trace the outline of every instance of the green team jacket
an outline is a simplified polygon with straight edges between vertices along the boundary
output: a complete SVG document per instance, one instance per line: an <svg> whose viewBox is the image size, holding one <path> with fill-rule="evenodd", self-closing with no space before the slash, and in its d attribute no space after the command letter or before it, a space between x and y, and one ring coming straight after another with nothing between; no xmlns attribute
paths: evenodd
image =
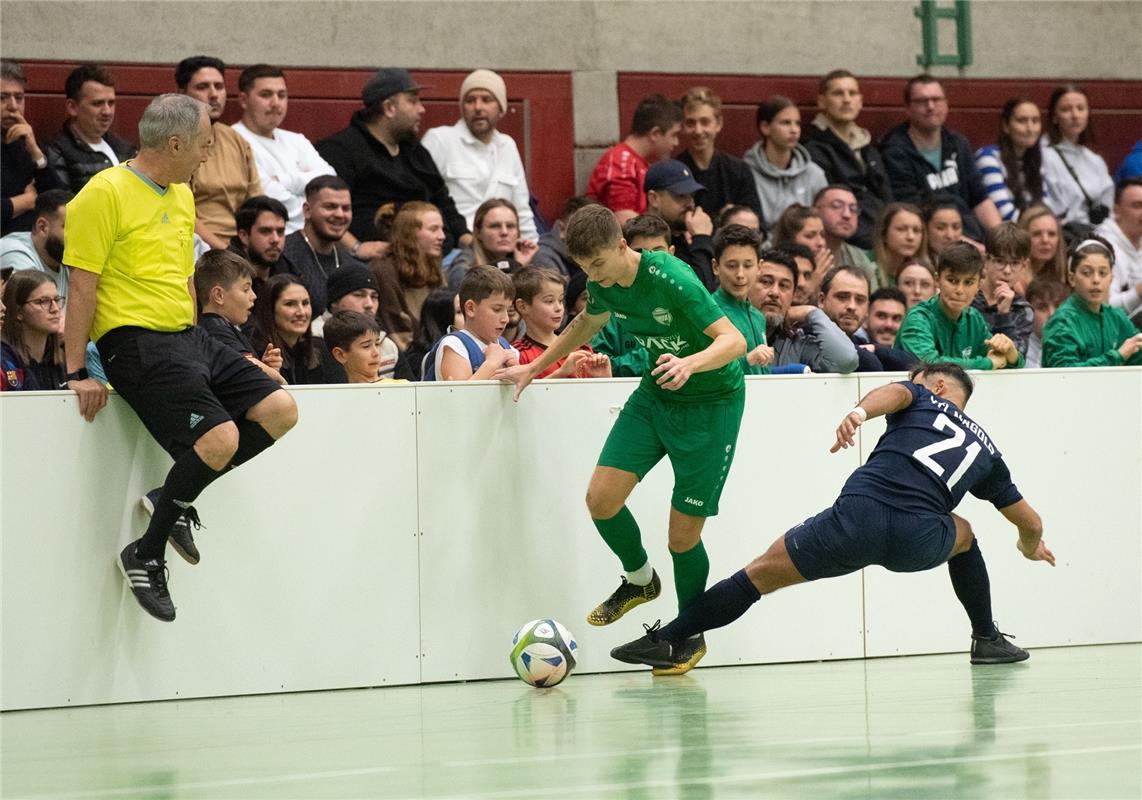
<svg viewBox="0 0 1142 800"><path fill-rule="evenodd" d="M992 333L980 312L971 306L965 308L958 320L954 321L948 318L941 308L938 295L918 304L908 311L898 335L897 346L925 362L944 361L957 364L966 369L993 370L993 364L987 356L988 349L984 342L991 337ZM1023 367L1025 358L1020 354L1017 364L1007 368Z"/></svg>
<svg viewBox="0 0 1142 800"><path fill-rule="evenodd" d="M1125 362L1117 349L1125 340L1139 332L1121 309L1105 304L1101 305L1099 312L1092 312L1078 295L1072 294L1057 309L1048 321L1043 332L1042 367L1077 367L1142 365L1142 350Z"/></svg>
<svg viewBox="0 0 1142 800"><path fill-rule="evenodd" d="M755 348L766 343L766 317L747 300L740 301L720 287L713 294L713 298L729 319L745 338L747 354ZM761 375L770 373L768 366L750 365L744 355L739 361L745 375Z"/></svg>

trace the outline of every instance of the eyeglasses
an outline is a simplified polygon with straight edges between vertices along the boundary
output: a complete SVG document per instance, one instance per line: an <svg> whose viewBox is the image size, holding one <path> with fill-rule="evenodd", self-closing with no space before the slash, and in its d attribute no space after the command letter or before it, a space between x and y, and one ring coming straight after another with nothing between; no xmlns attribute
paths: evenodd
<svg viewBox="0 0 1142 800"><path fill-rule="evenodd" d="M63 308L64 304L64 298L58 295L51 297L44 297L26 301L26 304L30 304L35 305L42 310L49 310L53 304Z"/></svg>
<svg viewBox="0 0 1142 800"><path fill-rule="evenodd" d="M1021 267L1022 263L1021 261L1017 260L1012 261L989 258L990 263L999 270L1006 271L1016 271Z"/></svg>
<svg viewBox="0 0 1142 800"><path fill-rule="evenodd" d="M839 212L847 210L850 214L857 215L859 212L859 208L857 204L848 204L843 201L835 200L827 204L827 207L832 210Z"/></svg>

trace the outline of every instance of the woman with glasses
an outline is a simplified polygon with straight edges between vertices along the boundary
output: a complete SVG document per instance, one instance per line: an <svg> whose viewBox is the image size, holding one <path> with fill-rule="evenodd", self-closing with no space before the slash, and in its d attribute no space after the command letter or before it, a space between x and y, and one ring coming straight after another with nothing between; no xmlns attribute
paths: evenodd
<svg viewBox="0 0 1142 800"><path fill-rule="evenodd" d="M1098 225L1109 216L1114 197L1114 183L1103 158L1090 148L1096 141L1090 118L1090 105L1085 89L1069 83L1057 87L1050 96L1047 117L1047 133L1042 142L1042 158L1045 201L1064 224L1073 222Z"/></svg>
<svg viewBox="0 0 1142 800"><path fill-rule="evenodd" d="M63 303L54 280L46 273L34 270L19 270L4 284L3 299L5 313L0 329L0 368L3 372L2 391L56 390L65 382L66 370L62 350L62 335L64 319Z"/></svg>

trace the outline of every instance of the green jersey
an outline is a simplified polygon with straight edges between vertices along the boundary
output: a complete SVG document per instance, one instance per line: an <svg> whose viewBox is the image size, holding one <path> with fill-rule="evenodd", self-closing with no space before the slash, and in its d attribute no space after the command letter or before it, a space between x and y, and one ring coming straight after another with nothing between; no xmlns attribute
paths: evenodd
<svg viewBox="0 0 1142 800"><path fill-rule="evenodd" d="M647 350L650 369L654 369L660 356L667 353L683 358L706 349L714 340L704 333L705 329L725 315L689 266L665 252L643 252L634 283L628 287L617 285L604 287L590 280L587 285L589 296L587 311L591 315L611 314L620 321L623 330ZM640 388L665 399L687 403L721 402L734 398L745 389L740 362L736 359L715 370L692 374L684 386L677 390L667 390L656 385L657 375L644 374Z"/></svg>
<svg viewBox="0 0 1142 800"><path fill-rule="evenodd" d="M1048 320L1042 335L1042 367L1077 367L1102 366L1142 365L1142 351L1137 352L1128 360L1124 361L1118 349L1125 340L1139 332L1120 308L1102 304L1098 312L1092 312L1078 294L1071 294Z"/></svg>
<svg viewBox="0 0 1142 800"><path fill-rule="evenodd" d="M926 362L944 361L954 363L966 369L990 370L995 367L987 356L989 349L984 342L993 335L982 314L975 307L968 306L962 311L958 320L953 321L944 313L937 295L912 307L907 313L898 334L897 346ZM1017 363L1007 368L1023 367L1025 358L1020 354Z"/></svg>
<svg viewBox="0 0 1142 800"><path fill-rule="evenodd" d="M713 298L728 318L742 334L746 341L747 354L757 347L766 344L766 317L747 300L739 300L720 287L713 294ZM751 375L770 374L769 366L749 365L745 355L739 361L744 374Z"/></svg>

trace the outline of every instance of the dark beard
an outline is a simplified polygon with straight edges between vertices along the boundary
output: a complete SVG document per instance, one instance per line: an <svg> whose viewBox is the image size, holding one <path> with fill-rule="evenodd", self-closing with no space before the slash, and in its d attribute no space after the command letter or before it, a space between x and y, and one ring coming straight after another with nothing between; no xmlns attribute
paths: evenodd
<svg viewBox="0 0 1142 800"><path fill-rule="evenodd" d="M44 243L44 248L50 258L58 264L62 263L65 247L64 242L62 238L53 236L48 238Z"/></svg>
<svg viewBox="0 0 1142 800"><path fill-rule="evenodd" d="M266 270L272 272L279 260L272 261L268 261L263 258L257 252L247 249L247 256L250 263L259 271Z"/></svg>

